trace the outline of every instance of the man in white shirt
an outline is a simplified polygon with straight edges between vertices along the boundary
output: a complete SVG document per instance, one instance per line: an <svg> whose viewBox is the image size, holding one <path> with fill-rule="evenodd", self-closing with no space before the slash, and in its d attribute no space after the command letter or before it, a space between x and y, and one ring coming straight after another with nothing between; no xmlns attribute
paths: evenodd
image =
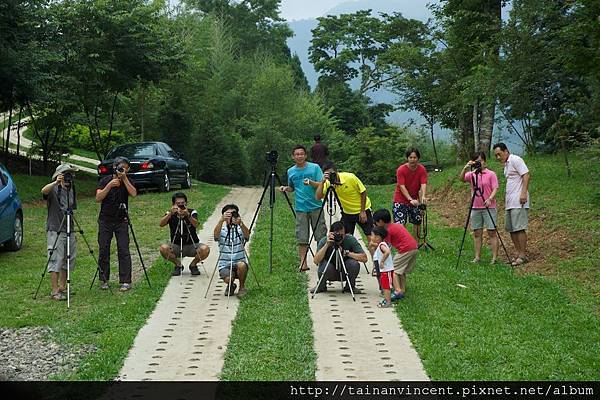
<svg viewBox="0 0 600 400"><path fill-rule="evenodd" d="M519 266L523 264L527 261L526 256L527 236L526 231L528 224L529 197L528 190L530 179L529 170L521 157L509 153L507 146L503 143L498 143L493 146L495 156L498 161L504 164L504 175L506 179L505 212L505 228L510 234L512 240L517 252L517 257L512 263L513 266Z"/></svg>

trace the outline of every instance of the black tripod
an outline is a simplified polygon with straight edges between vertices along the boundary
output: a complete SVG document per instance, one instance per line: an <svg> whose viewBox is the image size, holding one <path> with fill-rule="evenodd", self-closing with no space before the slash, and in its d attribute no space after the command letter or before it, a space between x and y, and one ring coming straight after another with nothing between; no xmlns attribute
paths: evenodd
<svg viewBox="0 0 600 400"><path fill-rule="evenodd" d="M174 235L170 244L173 245L179 232L180 243L179 244L179 259L181 263L183 260L183 231L185 226L187 233L187 238L186 242L192 242L196 251L198 250L199 242L195 241L190 228L190 223L186 219L182 217L178 217L179 219L178 225ZM204 266L203 259L200 262L206 274L207 274L206 268Z"/></svg>
<svg viewBox="0 0 600 400"><path fill-rule="evenodd" d="M228 308L229 300L231 293L230 289L233 284L233 261L234 233L235 231L235 236L241 244L244 253L245 261L248 267L249 272L252 272L257 284L258 288L260 288L259 282L255 273L251 267L249 256L245 248L246 242L242 234L240 234L239 225L228 224L227 228L228 232L224 244L221 246L220 251L219 258L216 263L210 278L204 298L206 299L208 294L216 272L218 268L220 258L223 253L223 248L225 243L229 244L231 250L230 254L229 277L229 281L227 293L227 304L226 308Z"/></svg>
<svg viewBox="0 0 600 400"><path fill-rule="evenodd" d="M56 247L64 226L66 222L66 251L67 273L67 277L66 281L67 285L67 308L70 309L70 298L71 294L70 289L70 278L71 256L72 252L71 245L71 238L73 234L72 230L73 222L77 225L78 231L81 235L89 251L98 266L97 260L84 234L84 232L73 214L72 204L70 203L71 193L75 194L76 193L73 181L71 179L70 183L66 183L67 202L66 206L63 210L63 217L57 232L57 236L49 252L48 259L41 274L41 278L33 298L36 299L38 294L52 256L56 250ZM59 183L57 199L60 201L62 191L62 187Z"/></svg>
<svg viewBox="0 0 600 400"><path fill-rule="evenodd" d="M142 257L140 248L136 238L134 230L128 211L127 205L124 203L120 203L119 208L120 212L124 212L130 230L136 247L145 276L149 287L151 287L151 285L143 259ZM96 278L99 273L103 276L103 270L102 272L99 266L98 267L91 283L90 288L92 288Z"/></svg>
<svg viewBox="0 0 600 400"><path fill-rule="evenodd" d="M353 289L343 257L341 242L339 243L334 242L334 248L329 257L326 264L324 269L318 281L314 291L311 297L312 300L317 293L326 274L328 268L330 267L332 258L333 258L335 254L335 268L340 274L340 282L342 286L342 292L344 288L344 276L353 299L353 301L356 301Z"/></svg>
<svg viewBox="0 0 600 400"><path fill-rule="evenodd" d="M423 246L427 252L431 248L432 251L436 249L427 241L428 229L428 223L427 208L426 204L422 204L418 206L422 213L422 221L421 225L417 230L417 240L422 239L422 242L418 247L420 250Z"/></svg>
<svg viewBox="0 0 600 400"><path fill-rule="evenodd" d="M270 225L269 244L269 272L272 272L272 256L273 234L274 211L275 197L275 180L277 180L280 186L283 186L280 178L276 171L278 155L276 151L272 151L267 154L266 160L270 163L270 172L266 174L265 180L263 184L264 188L251 222L249 229L251 232L255 222L267 190L269 190ZM283 192L294 218L296 218L296 214L289 198L286 192Z"/></svg>
<svg viewBox="0 0 600 400"><path fill-rule="evenodd" d="M456 268L458 267L460 260L470 219L470 215L473 208L474 201L476 196L479 196L485 205L485 200L483 194L483 189L478 186L479 176L482 173L481 168L477 168L472 175L471 178L473 186L473 193L471 197L470 204L464 228L461 244L459 250L456 266ZM496 233L508 260L510 260L507 250L501 237L496 224L489 209L486 204L485 208L496 231Z"/></svg>

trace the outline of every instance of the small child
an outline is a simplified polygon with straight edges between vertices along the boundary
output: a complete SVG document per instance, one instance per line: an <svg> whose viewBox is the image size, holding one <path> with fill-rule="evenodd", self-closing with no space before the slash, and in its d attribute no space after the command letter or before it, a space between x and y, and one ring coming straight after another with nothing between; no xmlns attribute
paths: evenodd
<svg viewBox="0 0 600 400"><path fill-rule="evenodd" d="M373 256L374 263L379 266L380 282L380 286L384 294L384 299L377 305L382 308L387 308L392 305L391 294L391 287L394 270L390 247L384 241L384 239L387 235L387 230L383 227L374 227L372 231L371 240L372 244L375 249Z"/></svg>

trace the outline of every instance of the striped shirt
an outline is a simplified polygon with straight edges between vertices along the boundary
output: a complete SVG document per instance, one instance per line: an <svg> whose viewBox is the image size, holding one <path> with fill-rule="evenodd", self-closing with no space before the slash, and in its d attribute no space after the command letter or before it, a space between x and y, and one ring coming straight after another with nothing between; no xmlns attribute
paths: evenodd
<svg viewBox="0 0 600 400"><path fill-rule="evenodd" d="M220 247L220 253L218 263L218 269L229 268L231 264L235 265L239 261L245 261L245 255L243 241L243 231L239 225L233 225L231 229L226 225L224 225L221 230L218 242Z"/></svg>

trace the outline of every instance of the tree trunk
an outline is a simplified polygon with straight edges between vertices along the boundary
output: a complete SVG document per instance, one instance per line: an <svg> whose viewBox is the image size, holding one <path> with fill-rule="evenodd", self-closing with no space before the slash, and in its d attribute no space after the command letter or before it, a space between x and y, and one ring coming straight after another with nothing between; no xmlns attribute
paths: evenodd
<svg viewBox="0 0 600 400"><path fill-rule="evenodd" d="M478 150L484 152L489 156L490 154L491 143L493 135L493 131L495 118L495 101L491 101L482 108L481 123L481 133L480 131Z"/></svg>
<svg viewBox="0 0 600 400"><path fill-rule="evenodd" d="M561 145L563 153L564 159L566 165L567 173L568 177L571 178L572 174L571 167L568 158L568 153L567 148L565 142L565 140L561 139Z"/></svg>
<svg viewBox="0 0 600 400"><path fill-rule="evenodd" d="M481 127L480 120L481 114L479 106L479 101L476 101L473 107L472 119L474 140L473 141L474 148L473 146L472 151L478 151L480 146L480 139Z"/></svg>
<svg viewBox="0 0 600 400"><path fill-rule="evenodd" d="M20 132L22 116L23 106L20 106L19 110L17 128L17 133L16 131L17 138L17 142L16 153L18 157L20 154L20 143L21 139Z"/></svg>
<svg viewBox="0 0 600 400"><path fill-rule="evenodd" d="M457 144L458 148L457 155L457 162L461 163L461 162L468 159L470 153L474 146L473 142L474 136L472 118L472 111L464 112L459 116L458 123Z"/></svg>
<svg viewBox="0 0 600 400"><path fill-rule="evenodd" d="M145 103L146 93L144 84L140 84L140 90L138 94L139 109L140 121L140 140L143 141L145 140L145 114L144 116L145 108Z"/></svg>
<svg viewBox="0 0 600 400"><path fill-rule="evenodd" d="M4 165L8 165L9 154L10 136L11 127L12 121L12 115L14 103L11 99L11 106L10 104L8 123L6 131L5 149L4 160Z"/></svg>
<svg viewBox="0 0 600 400"><path fill-rule="evenodd" d="M432 143L436 165L437 166L439 166L440 165L436 148L434 134L434 122L429 122L430 131Z"/></svg>

